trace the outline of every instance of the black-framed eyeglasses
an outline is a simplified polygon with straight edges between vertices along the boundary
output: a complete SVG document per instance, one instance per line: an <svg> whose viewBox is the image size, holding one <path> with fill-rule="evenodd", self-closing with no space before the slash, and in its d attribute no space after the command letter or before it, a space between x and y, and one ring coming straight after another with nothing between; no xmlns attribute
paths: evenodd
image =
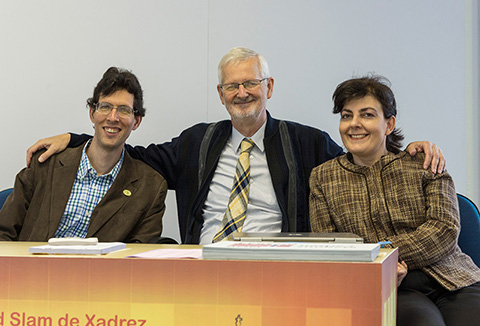
<svg viewBox="0 0 480 326"><path fill-rule="evenodd" d="M102 102L95 104L95 110L99 113L105 115L107 115L111 113L113 109L116 109L119 116L124 117L130 117L131 115L136 113L137 111L130 107L125 105L115 106L109 103L105 102Z"/></svg>
<svg viewBox="0 0 480 326"><path fill-rule="evenodd" d="M234 92L238 90L241 84L246 90L250 90L254 89L260 85L262 81L266 80L270 77L265 77L267 78L260 79L248 80L242 83L237 83L221 84L220 86L224 92Z"/></svg>

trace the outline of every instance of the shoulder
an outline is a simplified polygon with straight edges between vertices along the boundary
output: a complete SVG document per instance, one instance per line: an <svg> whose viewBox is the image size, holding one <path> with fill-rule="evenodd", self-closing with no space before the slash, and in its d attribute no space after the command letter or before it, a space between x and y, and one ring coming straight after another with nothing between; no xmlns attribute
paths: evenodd
<svg viewBox="0 0 480 326"><path fill-rule="evenodd" d="M412 156L406 151L404 150L405 151L401 151L397 154L395 154L395 157L398 158L401 163L411 167L413 168L417 168L419 167L423 168L423 163L425 158L425 154L422 152L418 152L416 155Z"/></svg>
<svg viewBox="0 0 480 326"><path fill-rule="evenodd" d="M147 164L137 159L132 158L128 153L129 152L125 152L123 166L126 170L134 168L136 170L140 177L144 177L159 178L163 179L163 178L160 173L155 170Z"/></svg>
<svg viewBox="0 0 480 326"><path fill-rule="evenodd" d="M429 170L423 170L423 163L425 158L425 154L421 152L417 153L416 155L412 156L406 151L402 151L397 154L393 155L394 158L392 162L392 167L395 169L400 169L406 172L410 172L414 173L414 172L422 174L429 174Z"/></svg>
<svg viewBox="0 0 480 326"><path fill-rule="evenodd" d="M442 179L443 180L448 180L449 182L453 182L452 178L447 171L440 173L435 174L430 171L430 169L424 170L423 166L425 155L422 151L413 156L411 156L407 151L401 151L400 153L395 155L398 157L397 164L401 165L399 167L404 173L411 174L416 176L420 176L425 181Z"/></svg>
<svg viewBox="0 0 480 326"><path fill-rule="evenodd" d="M320 177L331 176L333 172L340 170L343 170L342 166L340 162L342 159L346 157L346 154L339 156L332 159L318 166L313 169L311 175L315 175L316 177Z"/></svg>
<svg viewBox="0 0 480 326"><path fill-rule="evenodd" d="M207 123L199 123L192 126L182 131L177 137L173 138L171 143L174 146L180 146L180 148L188 149L195 148L200 145L204 137L208 132L213 139L225 138L229 136L231 132L231 121L227 120L217 121L219 122Z"/></svg>
<svg viewBox="0 0 480 326"><path fill-rule="evenodd" d="M272 136L279 137L277 131L280 130L280 122L285 125L292 143L306 151L310 152L309 154L313 155L314 153L319 154L329 154L323 160L330 159L337 156L343 152L342 148L332 139L328 133L317 128L296 122L284 120L279 120L271 118L267 126L266 136Z"/></svg>
<svg viewBox="0 0 480 326"><path fill-rule="evenodd" d="M132 158L127 152L125 152L124 161L124 166L127 170L130 169L135 169L138 177L142 182L150 184L156 184L157 186L166 182L163 176L149 165L137 159Z"/></svg>
<svg viewBox="0 0 480 326"><path fill-rule="evenodd" d="M299 135L311 136L330 137L328 133L317 128L297 122L285 120L280 120L274 119L272 118L273 121L279 121L277 122L283 121L286 125L289 131L295 133Z"/></svg>
<svg viewBox="0 0 480 326"><path fill-rule="evenodd" d="M29 168L40 168L38 169L46 168L55 164L59 161L63 162L65 164L75 163L79 163L80 158L83 150L83 146L84 145L72 148L67 148L63 151L52 156L49 159L42 163L39 163L38 160L39 156L44 153L47 149L38 150L33 156Z"/></svg>
<svg viewBox="0 0 480 326"><path fill-rule="evenodd" d="M209 123L199 123L192 126L184 130L180 135L180 136L185 135L189 135L193 134L195 135L204 134L209 128L213 128L215 130L223 130L228 128L229 130L231 127L231 121L229 120L221 120L221 121Z"/></svg>
<svg viewBox="0 0 480 326"><path fill-rule="evenodd" d="M40 166L45 164L49 164L49 161L53 161L56 155L53 156L49 159L43 163L39 163L38 158L47 150L45 149L41 149L43 150L39 150L33 154L29 168L33 168L37 166Z"/></svg>

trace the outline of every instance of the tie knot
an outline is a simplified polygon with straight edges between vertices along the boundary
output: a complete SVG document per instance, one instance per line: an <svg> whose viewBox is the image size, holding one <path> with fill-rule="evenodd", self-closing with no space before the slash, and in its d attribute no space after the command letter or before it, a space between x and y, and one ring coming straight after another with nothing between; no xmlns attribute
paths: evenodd
<svg viewBox="0 0 480 326"><path fill-rule="evenodd" d="M241 143L241 153L248 152L246 153L250 153L250 152L255 144L251 139L244 138Z"/></svg>

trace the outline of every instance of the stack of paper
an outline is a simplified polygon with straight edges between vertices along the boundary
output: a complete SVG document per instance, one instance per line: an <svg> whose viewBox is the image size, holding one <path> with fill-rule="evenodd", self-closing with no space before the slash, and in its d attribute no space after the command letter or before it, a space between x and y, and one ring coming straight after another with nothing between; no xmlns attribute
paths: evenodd
<svg viewBox="0 0 480 326"><path fill-rule="evenodd" d="M325 243L304 243L286 242L282 243L264 242L252 242L225 241L203 246L203 255L204 259L263 260L298 260L331 261L364 261L371 262L379 255L380 244L365 244L357 243L347 244Z"/></svg>
<svg viewBox="0 0 480 326"><path fill-rule="evenodd" d="M99 243L91 245L48 245L34 246L29 248L29 253L36 253L59 254L105 254L114 251L126 248L126 244L119 242L107 242L103 243Z"/></svg>

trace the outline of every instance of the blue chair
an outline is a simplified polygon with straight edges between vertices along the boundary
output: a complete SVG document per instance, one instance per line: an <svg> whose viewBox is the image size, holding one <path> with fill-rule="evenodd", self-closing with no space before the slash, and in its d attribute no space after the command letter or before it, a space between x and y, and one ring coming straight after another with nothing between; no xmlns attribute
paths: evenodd
<svg viewBox="0 0 480 326"><path fill-rule="evenodd" d="M7 189L0 191L0 210L3 206L5 201L10 194L13 190L13 188L7 188Z"/></svg>
<svg viewBox="0 0 480 326"><path fill-rule="evenodd" d="M457 194L460 214L461 230L458 241L460 248L473 259L477 266L480 266L480 213L478 208L472 200L460 194Z"/></svg>

